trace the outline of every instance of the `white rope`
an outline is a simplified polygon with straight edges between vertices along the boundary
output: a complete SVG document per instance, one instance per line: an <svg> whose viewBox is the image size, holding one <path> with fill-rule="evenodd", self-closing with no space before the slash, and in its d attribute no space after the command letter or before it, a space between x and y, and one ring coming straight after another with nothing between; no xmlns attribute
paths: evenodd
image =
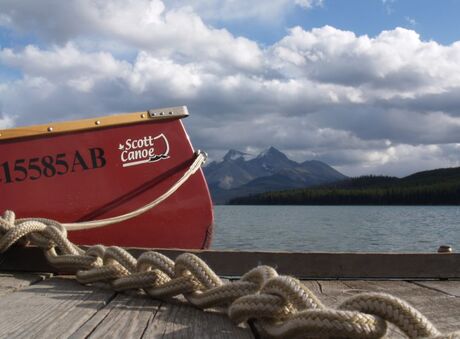
<svg viewBox="0 0 460 339"><path fill-rule="evenodd" d="M146 212L159 204L174 193L195 173L196 173L205 162L207 158L206 153L198 150L196 153L196 157L194 161L180 179L179 179L163 194L159 197L145 205L135 210L125 214L104 219L72 223L61 223L68 231L73 231L89 229L102 227L134 218Z"/></svg>
<svg viewBox="0 0 460 339"><path fill-rule="evenodd" d="M53 265L68 273L75 272L78 281L85 284L106 283L117 291L131 290L136 292L140 289L152 297L165 299L182 294L191 304L203 309L226 306L229 318L237 324L254 318L257 329L268 337L285 338L337 337L358 338L382 338L387 330L387 322L393 324L410 338L459 338L460 332L443 334L425 317L409 304L393 296L380 293L363 293L344 300L336 309L325 307L317 297L299 280L286 276L279 276L273 268L266 266L260 266L251 270L236 281L227 283L221 280L205 262L193 254L183 253L174 261L157 252L145 252L137 259L125 250L117 246L107 247L97 245L83 251L69 241L65 229L55 221L43 219L15 219L14 212L8 211L0 218L0 253L4 252L21 239L42 247L48 261Z"/></svg>
<svg viewBox="0 0 460 339"><path fill-rule="evenodd" d="M182 294L191 304L203 309L226 306L229 318L237 324L254 318L254 323L261 332L269 337L286 338L336 337L359 338L381 338L386 334L387 323L392 323L410 338L460 338L460 332L443 334L425 317L417 310L407 303L390 295L379 293L363 293L344 300L336 309L325 307L317 297L299 280L286 276L279 276L273 268L266 266L260 266L253 269L234 282L224 283L203 260L190 253L183 253L174 261L157 252L145 252L137 259L120 247L93 246L84 251L73 244L67 238L66 229L56 221L38 218L16 219L13 211L7 211L0 219L0 253L4 252L19 241L33 244L42 248L48 261L53 265L68 273L75 272L77 280L84 284L107 283L117 291L134 290L142 289L145 293L155 298L168 298Z"/></svg>
<svg viewBox="0 0 460 339"><path fill-rule="evenodd" d="M6 211L0 219L0 254L19 241L33 244L42 248L48 261L53 265L66 271L76 271L77 280L85 284L107 282L117 291L142 289L151 297L166 298L181 294L192 304L203 309L226 305L228 314L235 323L255 319L260 330L269 337L288 338L332 337L369 338L379 338L385 335L388 322L393 323L409 337L460 338L460 331L442 335L430 321L417 310L405 302L390 295L378 293L365 293L347 299L336 309L325 307L308 288L295 278L279 275L272 267L260 266L246 273L240 280L225 284L204 261L191 253L184 253L173 261L157 252L145 252L137 260L123 249L115 246L107 248L101 245L92 246L85 251L67 240L67 231L99 227L130 219L147 211L160 203L171 195L192 175L199 169L206 159L205 153L197 152L197 157L187 171L168 191L145 206L124 215L100 220L62 225L56 221L40 218L15 219L14 211Z"/></svg>

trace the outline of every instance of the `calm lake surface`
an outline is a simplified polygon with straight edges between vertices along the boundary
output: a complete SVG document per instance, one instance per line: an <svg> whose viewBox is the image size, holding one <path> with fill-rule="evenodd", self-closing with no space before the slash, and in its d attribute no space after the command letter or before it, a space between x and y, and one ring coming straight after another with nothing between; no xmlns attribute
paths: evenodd
<svg viewBox="0 0 460 339"><path fill-rule="evenodd" d="M351 251L382 252L396 251L401 252L436 252L439 245L448 244L453 246L454 251L460 251L460 207L454 206L214 206L215 225L212 249L270 250L293 251L332 251L347 252Z"/></svg>

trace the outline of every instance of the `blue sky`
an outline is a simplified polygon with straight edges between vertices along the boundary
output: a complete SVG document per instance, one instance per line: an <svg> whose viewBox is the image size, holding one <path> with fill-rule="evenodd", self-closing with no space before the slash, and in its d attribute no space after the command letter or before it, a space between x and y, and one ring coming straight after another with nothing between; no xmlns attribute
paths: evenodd
<svg viewBox="0 0 460 339"><path fill-rule="evenodd" d="M396 27L403 27L416 30L423 40L435 40L440 43L447 44L459 40L460 34L458 16L460 12L460 1L456 0L418 0L388 1L384 2L376 0L354 0L349 1L337 0L327 2L321 7L317 7L312 11L303 12L295 11L291 23L300 25L306 29L330 25L340 29L353 31L358 35L367 34L374 37L384 30L390 30Z"/></svg>
<svg viewBox="0 0 460 339"><path fill-rule="evenodd" d="M460 165L460 32L456 17L460 10L460 0L394 0L273 0L268 2L243 0L194 0L109 0L105 1L71 0L63 2L52 0L0 0L0 128L176 105L188 105L192 116L185 121L195 147L207 150L215 161L231 148L255 154L270 146L278 147L295 160L315 159L327 162L348 175L372 174L405 175L419 170Z"/></svg>
<svg viewBox="0 0 460 339"><path fill-rule="evenodd" d="M460 39L460 27L458 15L460 11L460 1L456 0L389 0L385 1L379 0L326 0L320 5L307 9L292 7L284 16L277 19L265 20L255 20L251 19L249 24L247 20L210 20L217 27L223 27L228 29L236 35L242 35L266 44L272 44L283 37L287 28L299 25L306 30L327 25L333 26L340 29L351 31L358 35L366 34L374 37L384 30L391 30L398 26L416 30L423 40L433 40L445 44L449 44Z"/></svg>

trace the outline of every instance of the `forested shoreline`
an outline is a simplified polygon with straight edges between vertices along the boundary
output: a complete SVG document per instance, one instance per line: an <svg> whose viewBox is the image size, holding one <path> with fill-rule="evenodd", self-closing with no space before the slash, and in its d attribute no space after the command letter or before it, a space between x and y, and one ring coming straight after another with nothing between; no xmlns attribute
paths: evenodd
<svg viewBox="0 0 460 339"><path fill-rule="evenodd" d="M332 184L308 188L270 192L232 199L228 204L269 205L460 205L460 168L448 168L421 172L402 178L379 176L365 176L343 180Z"/></svg>

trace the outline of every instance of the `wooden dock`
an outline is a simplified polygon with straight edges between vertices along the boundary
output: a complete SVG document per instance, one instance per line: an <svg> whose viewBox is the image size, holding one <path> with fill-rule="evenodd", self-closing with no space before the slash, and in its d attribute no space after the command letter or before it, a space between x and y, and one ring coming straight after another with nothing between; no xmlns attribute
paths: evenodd
<svg viewBox="0 0 460 339"><path fill-rule="evenodd" d="M0 338L26 337L45 338L96 338L105 337L142 338L158 337L171 338L255 338L260 337L255 328L250 326L235 326L225 314L216 310L204 312L181 301L164 302L132 294L118 293L99 287L81 285L71 277L47 273L25 272L46 268L46 262L34 250L14 249L0 256ZM460 284L458 271L460 259L457 254L443 255L428 254L413 257L418 259L414 262L412 271L406 272L403 278L397 277L401 266L396 262L401 258L394 257L394 261L370 254L366 279L358 279L355 275L366 268L352 265L344 270L347 280L336 276L343 267L338 264L323 277L317 275L305 276L305 269L300 276L309 280L302 281L328 306L334 307L343 300L357 293L368 291L387 292L407 301L418 309L444 333L460 329ZM283 254L271 253L221 252L201 252L203 256L220 259L222 266L210 265L221 274L231 266L229 261L233 261L233 271L223 276L235 276L250 260L258 260L260 264L271 263L277 265L280 271L291 271L283 260ZM433 260L441 260L447 272L457 272L456 278L451 273L447 279L439 269L430 277L426 271ZM393 271L388 278L380 276L369 276L369 272L378 273L373 266L376 260L387 262L386 272ZM303 253L294 255L306 262L313 262L325 254ZM386 337L402 337L399 332L391 327ZM230 260L236 256L246 256L246 263ZM292 267L303 267L302 261L289 262ZM337 263L342 254L329 254ZM353 266L357 272L345 271ZM21 265L17 261L20 256L24 260ZM165 251L172 255L177 251Z"/></svg>

